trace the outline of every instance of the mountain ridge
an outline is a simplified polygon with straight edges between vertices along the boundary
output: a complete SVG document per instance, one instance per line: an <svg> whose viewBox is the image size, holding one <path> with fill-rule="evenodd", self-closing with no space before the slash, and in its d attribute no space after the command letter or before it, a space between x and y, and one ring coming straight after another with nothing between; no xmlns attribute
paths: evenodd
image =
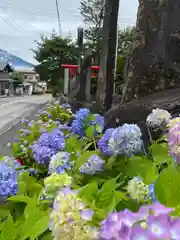
<svg viewBox="0 0 180 240"><path fill-rule="evenodd" d="M1 49L0 50L0 60L6 61L15 68L22 68L30 70L28 69L34 69L35 65L24 60L22 58L8 52L8 51Z"/></svg>

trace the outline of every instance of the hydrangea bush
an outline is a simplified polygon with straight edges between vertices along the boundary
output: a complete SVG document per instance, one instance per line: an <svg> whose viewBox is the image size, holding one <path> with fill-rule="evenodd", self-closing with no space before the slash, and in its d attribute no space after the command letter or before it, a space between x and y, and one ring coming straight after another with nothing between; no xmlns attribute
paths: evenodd
<svg viewBox="0 0 180 240"><path fill-rule="evenodd" d="M146 152L143 144L141 129L135 124L124 124L115 128L104 130L104 118L98 114L92 114L89 109L83 108L73 114L68 104L59 105L55 104L48 106L39 112L40 116L38 121L23 120L23 129L20 130L19 135L10 145L14 158L2 157L0 163L0 239L7 240L37 240L58 240L62 239L69 240L138 240L155 239L180 240L180 172L179 168L180 158L180 118L173 119L170 113L161 109L154 109L147 119L147 126L155 130L162 129L164 134L162 138L152 143Z"/></svg>

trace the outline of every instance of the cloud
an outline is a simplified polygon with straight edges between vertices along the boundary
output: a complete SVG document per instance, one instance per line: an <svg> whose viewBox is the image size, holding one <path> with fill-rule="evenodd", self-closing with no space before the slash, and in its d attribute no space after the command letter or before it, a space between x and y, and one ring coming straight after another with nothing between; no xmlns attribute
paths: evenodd
<svg viewBox="0 0 180 240"><path fill-rule="evenodd" d="M33 0L29 1L19 0L0 0L0 48L1 48L21 57L26 61L35 62L33 58L33 54L30 50L30 48L34 48L35 46L34 40L38 40L40 38L40 34L50 35L52 33L52 29L56 29L58 32L58 26L56 8L55 1L49 0ZM80 0L73 0L69 1L65 0L59 0L59 4L61 23L62 33L64 37L70 33L75 37L76 37L78 27L83 25L83 20L79 12ZM136 19L136 15L138 3L138 0L120 0L119 24L121 28L125 28L127 26L134 26Z"/></svg>

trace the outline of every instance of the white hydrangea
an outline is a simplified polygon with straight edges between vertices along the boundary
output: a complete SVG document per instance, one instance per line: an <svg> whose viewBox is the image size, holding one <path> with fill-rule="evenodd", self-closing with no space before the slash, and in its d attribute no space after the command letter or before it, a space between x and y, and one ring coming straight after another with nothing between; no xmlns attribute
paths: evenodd
<svg viewBox="0 0 180 240"><path fill-rule="evenodd" d="M146 123L148 127L155 128L163 127L167 125L172 117L170 113L167 111L162 109L156 108L158 109L153 109L151 114L149 114L146 120Z"/></svg>
<svg viewBox="0 0 180 240"><path fill-rule="evenodd" d="M145 185L142 180L143 179L137 178L139 177L135 177L129 181L127 187L127 191L131 199L135 200L139 202L145 202L149 194L149 190L148 185Z"/></svg>

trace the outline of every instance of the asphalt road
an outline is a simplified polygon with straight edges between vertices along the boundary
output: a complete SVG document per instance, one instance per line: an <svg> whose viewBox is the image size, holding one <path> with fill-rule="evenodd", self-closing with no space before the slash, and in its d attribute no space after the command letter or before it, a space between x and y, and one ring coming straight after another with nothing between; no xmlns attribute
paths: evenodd
<svg viewBox="0 0 180 240"><path fill-rule="evenodd" d="M17 134L18 131L22 126L21 120L24 118L32 120L37 118L37 111L50 100L51 100L51 96L49 95L34 95L34 96L12 97L4 98L0 98L0 156L3 155L11 155L11 150L7 147L7 143L13 139Z"/></svg>

